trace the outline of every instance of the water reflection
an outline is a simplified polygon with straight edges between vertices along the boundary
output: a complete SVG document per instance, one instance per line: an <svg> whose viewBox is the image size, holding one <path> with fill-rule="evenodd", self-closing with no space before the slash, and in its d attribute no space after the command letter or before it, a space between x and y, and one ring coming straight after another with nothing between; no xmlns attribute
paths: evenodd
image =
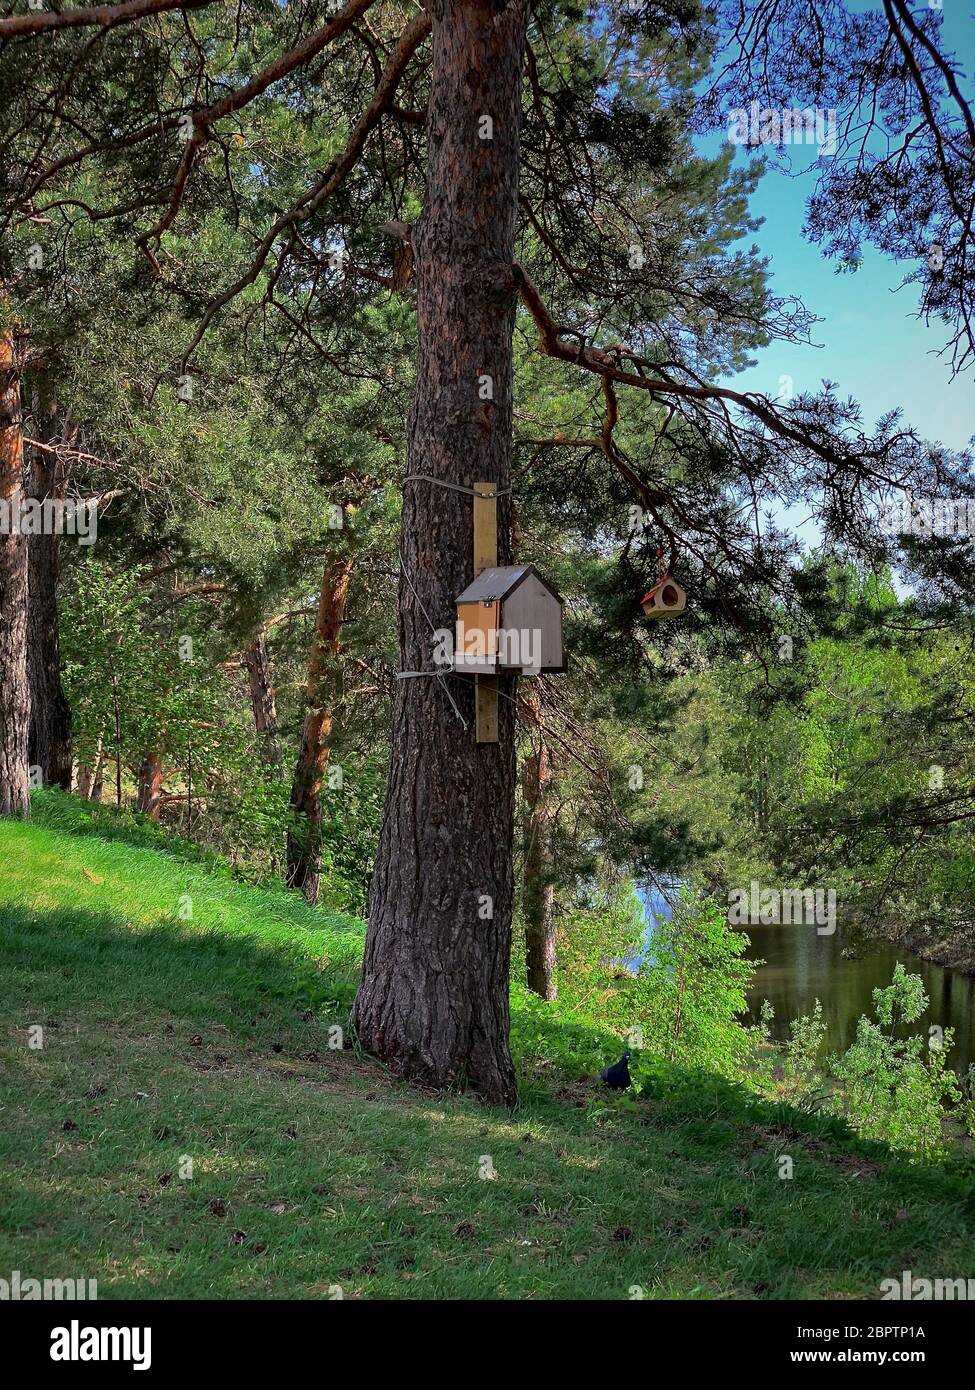
<svg viewBox="0 0 975 1390"><path fill-rule="evenodd" d="M912 973L921 975L930 1003L926 1014L907 1032L926 1032L931 1023L956 1029L954 1047L949 1059L956 1070L964 1072L975 1056L975 980L916 957L888 943L856 945L856 959L845 958L841 953L849 943L840 927L833 936L819 936L813 927L784 926L750 926L747 930L751 945L747 953L751 959L765 958L767 964L759 968L749 995L750 1021L757 1021L762 1000L768 998L776 1012L772 1032L776 1038L787 1038L790 1020L810 1010L816 997L820 1000L827 1025L827 1046L831 1051L845 1048L853 1040L859 1015L872 1012L872 990L889 984L898 960Z"/></svg>
<svg viewBox="0 0 975 1390"><path fill-rule="evenodd" d="M859 1016L872 1013L874 988L889 986L896 962L901 961L911 973L920 974L930 1002L927 1012L904 1032L925 1034L932 1023L955 1030L955 1041L948 1060L957 1072L964 1073L975 1060L975 979L922 960L890 943L852 943L840 925L833 935L819 935L814 926L787 925L769 926L754 925L746 928L750 942L747 957L767 961L757 971L750 995L748 1022L757 1023L762 1001L768 998L775 1011L771 1034L780 1041L788 1037L790 1020L810 1012L816 999L820 999L827 1028L826 1050L844 1050L854 1039ZM649 887L641 894L650 924L655 913L670 916L666 902L657 889ZM677 885L666 884L667 896L677 891ZM854 951L854 959L841 954L847 947Z"/></svg>

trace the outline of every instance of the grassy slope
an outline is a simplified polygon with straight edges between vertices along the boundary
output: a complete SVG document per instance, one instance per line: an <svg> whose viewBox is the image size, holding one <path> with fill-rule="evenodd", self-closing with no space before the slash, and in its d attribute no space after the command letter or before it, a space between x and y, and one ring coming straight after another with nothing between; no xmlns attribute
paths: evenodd
<svg viewBox="0 0 975 1390"><path fill-rule="evenodd" d="M291 895L242 887L217 867L114 838L46 798L34 825L0 823L0 1275L98 1278L100 1297L326 1297L334 1284L348 1297L499 1297L626 1298L633 1284L652 1297L877 1297L879 1280L909 1268L930 1278L970 1273L973 1218L971 1169L904 1168L880 1149L857 1146L837 1125L752 1103L716 1080L675 1077L638 1102L611 1100L578 1076L612 1055L616 1044L517 992L514 1019L524 1100L513 1115L463 1099L422 1094L395 1082L370 1060L328 1049L328 1025L345 1022L363 937L360 922L313 911ZM31 1024L46 1028L42 1052L26 1045ZM795 1159L793 1181L776 1176L782 1152ZM491 1155L497 1180L479 1179L480 1156ZM184 1154L195 1159L192 1181L177 1175ZM179 904L190 895L194 920L181 920Z"/></svg>

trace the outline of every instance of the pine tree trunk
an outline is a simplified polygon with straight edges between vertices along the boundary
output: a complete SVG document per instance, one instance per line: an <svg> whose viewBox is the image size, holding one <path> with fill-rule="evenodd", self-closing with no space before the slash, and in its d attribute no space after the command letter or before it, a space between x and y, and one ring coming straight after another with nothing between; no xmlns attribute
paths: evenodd
<svg viewBox="0 0 975 1390"><path fill-rule="evenodd" d="M515 761L513 679L500 681L497 743L475 744L472 679L409 677L397 681L386 805L371 887L363 977L352 1014L360 1043L398 1074L438 1087L468 1084L492 1101L513 1103L516 1087L508 1040ZM413 237L419 324L417 387L409 427L408 470L468 486L481 479L509 488L512 445L512 343L517 287L512 268L517 203L519 119L525 28L524 0L498 10L484 0L432 0L432 82L427 124L429 160L426 204ZM401 535L402 574L399 591L400 666L404 673L434 669L431 628L454 630L456 596L472 578L472 497L419 480L405 485ZM499 564L511 563L509 498L499 502ZM449 688L467 724L460 723L446 695Z"/></svg>
<svg viewBox="0 0 975 1390"><path fill-rule="evenodd" d="M23 441L20 373L13 328L0 329L0 506L5 529L0 536L0 816L26 816L30 815L28 765L29 692L27 662L27 637L28 563L26 538L18 533L23 497ZM0 315L7 307L0 295Z"/></svg>
<svg viewBox="0 0 975 1390"><path fill-rule="evenodd" d="M329 738L331 734L338 688L336 666L352 568L352 560L345 558L330 563L324 570L316 617L306 690L307 711L292 785L291 810L299 819L299 828L289 833L287 841L286 883L301 892L311 905L317 903L320 881L321 791L330 756Z"/></svg>
<svg viewBox="0 0 975 1390"><path fill-rule="evenodd" d="M283 774L283 758L279 735L276 699L269 656L264 633L259 630L246 645L242 654L242 662L247 673L249 690L255 725L260 741L265 762L275 778L281 778Z"/></svg>
<svg viewBox="0 0 975 1390"><path fill-rule="evenodd" d="M537 726L536 745L524 760L522 772L522 786L525 809L524 826L525 841L522 902L525 925L527 985L544 1000L557 999L554 900L554 884L552 880L552 840L553 820L550 797L552 772L550 751L542 729Z"/></svg>
<svg viewBox="0 0 975 1390"><path fill-rule="evenodd" d="M139 767L137 791L137 809L148 816L152 820L158 822L160 818L163 774L161 754L153 749L145 757Z"/></svg>
<svg viewBox="0 0 975 1390"><path fill-rule="evenodd" d="M70 791L72 770L71 713L61 681L57 588L60 570L60 536L56 533L31 536L28 541L29 593L28 626L28 669L30 693L30 713L28 763L40 768L44 786L55 785ZM31 498L63 500L67 486L67 470L56 455L33 449L27 489ZM56 436L53 417L38 402L33 413L45 442Z"/></svg>

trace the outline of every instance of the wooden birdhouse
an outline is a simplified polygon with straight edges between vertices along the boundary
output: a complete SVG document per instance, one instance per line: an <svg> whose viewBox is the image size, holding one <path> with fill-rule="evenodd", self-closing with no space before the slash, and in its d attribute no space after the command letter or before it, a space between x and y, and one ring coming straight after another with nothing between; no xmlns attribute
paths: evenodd
<svg viewBox="0 0 975 1390"><path fill-rule="evenodd" d="M659 619L676 617L685 611L687 599L686 591L669 574L663 574L642 599L642 608L649 619Z"/></svg>
<svg viewBox="0 0 975 1390"><path fill-rule="evenodd" d="M541 577L532 565L486 567L456 599L457 611L454 670L482 675L517 673L528 675L566 670L562 639L562 602L558 594Z"/></svg>

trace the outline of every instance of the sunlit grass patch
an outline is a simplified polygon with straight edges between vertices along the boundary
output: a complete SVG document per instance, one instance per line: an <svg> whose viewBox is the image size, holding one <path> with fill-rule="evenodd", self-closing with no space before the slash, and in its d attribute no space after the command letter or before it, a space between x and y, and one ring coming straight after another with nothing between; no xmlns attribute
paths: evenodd
<svg viewBox="0 0 975 1390"><path fill-rule="evenodd" d="M608 1097L591 1077L616 1054L617 1040L515 990L512 1016L524 1098L515 1113L410 1089L367 1058L328 1046L331 1026L346 1028L364 930L360 921L310 909L296 896L241 884L218 865L181 860L176 853L36 824L0 826L0 981L0 1161L5 1191L0 1213L0 1269L98 1278L100 1297L324 1298L338 1286L348 1298L629 1298L633 1286L649 1298L876 1297L880 1279L909 1267L933 1277L966 1273L973 1220L970 1177L960 1167L902 1166L879 1146L857 1146L838 1124L765 1106L717 1079L664 1074L634 1106ZM796 1161L793 1181L779 1180L777 1160L786 1149ZM193 918L180 919L176 903L184 892L192 897ZM44 1046L31 1049L31 1029L40 1026Z"/></svg>

